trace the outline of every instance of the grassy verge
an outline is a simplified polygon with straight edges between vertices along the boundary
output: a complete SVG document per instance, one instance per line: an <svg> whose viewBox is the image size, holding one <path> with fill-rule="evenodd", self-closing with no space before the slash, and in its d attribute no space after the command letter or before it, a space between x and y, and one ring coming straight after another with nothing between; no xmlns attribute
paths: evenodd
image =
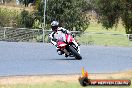
<svg viewBox="0 0 132 88"><path fill-rule="evenodd" d="M75 83L75 82L72 83L60 81L56 81L56 82L49 83L37 84L23 84L9 85L0 85L0 88L83 88L79 83ZM88 86L84 88L132 88L132 84L131 86Z"/></svg>
<svg viewBox="0 0 132 88"><path fill-rule="evenodd" d="M116 26L118 27L108 28L110 29L105 29L101 24L95 23L90 23L90 24L88 28L85 32L101 32L106 33L107 32L112 33L125 34L125 30L124 26L120 23Z"/></svg>
<svg viewBox="0 0 132 88"><path fill-rule="evenodd" d="M131 42L129 41L128 40L127 36L117 35L111 35L99 34L95 34L89 35L91 34L84 34L86 35L82 35L79 37L76 38L78 39L80 43L88 45L97 45L112 46L131 46Z"/></svg>
<svg viewBox="0 0 132 88"><path fill-rule="evenodd" d="M80 75L43 75L41 76L16 76L4 77L0 77L0 88L83 88L80 84L78 80L78 77L79 79ZM100 74L102 73L97 74L99 73L89 73L89 78L92 79L128 79L132 81L132 72L130 69L129 71L113 73L106 73L106 74L104 73ZM128 86L88 86L84 88L132 88L132 85Z"/></svg>
<svg viewBox="0 0 132 88"><path fill-rule="evenodd" d="M108 30L102 27L101 24L93 23L92 22L89 26L89 27L85 32L85 34L80 35L82 36L77 36L77 38L81 44L92 45L96 45L111 46L132 46L132 42L129 41L127 36L125 34L125 29L120 23L117 27L113 27L113 28ZM92 34L93 32L96 33L108 33L106 34ZM115 34L120 34L118 35ZM110 33L112 34L109 34ZM116 35L113 35L114 34Z"/></svg>

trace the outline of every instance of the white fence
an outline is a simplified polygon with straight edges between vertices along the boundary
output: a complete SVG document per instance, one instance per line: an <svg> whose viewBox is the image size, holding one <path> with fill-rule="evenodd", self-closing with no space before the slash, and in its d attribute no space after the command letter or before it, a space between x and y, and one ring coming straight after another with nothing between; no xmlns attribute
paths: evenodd
<svg viewBox="0 0 132 88"><path fill-rule="evenodd" d="M0 28L0 40L3 41L9 41L13 42L24 41L28 41L32 42L30 41L38 42L42 42L43 41L42 37L43 39L43 36L44 36L44 41L47 42L48 41L48 37L47 37L50 32L51 34L51 30L45 30L43 35L43 30L41 29L35 29L21 28L17 28L7 27L3 27L5 28ZM74 33L76 34L81 32L75 31L70 31Z"/></svg>
<svg viewBox="0 0 132 88"><path fill-rule="evenodd" d="M72 31L72 34L73 32L76 36L76 38L81 44L92 45L107 45L105 46L114 45L119 45L128 46L132 46L132 34L118 34L112 33L92 32L88 32L82 33L78 31ZM5 28L0 28L0 40L3 41L20 42L18 41L35 42L42 42L43 40L43 30L41 29L36 29L20 28L4 27ZM45 42L48 42L48 37L47 35L52 32L49 30L45 30L45 34L44 37Z"/></svg>
<svg viewBox="0 0 132 88"><path fill-rule="evenodd" d="M79 38L78 36L77 38L79 41L80 42L83 44L88 45L98 45L113 46L132 46L132 34L122 34L110 33L106 32L108 33L96 32L84 32L86 33L82 33Z"/></svg>
<svg viewBox="0 0 132 88"><path fill-rule="evenodd" d="M120 34L114 33L104 32L106 33L102 32L87 32L83 33L83 34L87 35L85 34L92 35L98 35L98 34L102 35L100 34L107 35L120 36L125 36L126 37L127 35L128 40L131 41L132 41L132 34Z"/></svg>

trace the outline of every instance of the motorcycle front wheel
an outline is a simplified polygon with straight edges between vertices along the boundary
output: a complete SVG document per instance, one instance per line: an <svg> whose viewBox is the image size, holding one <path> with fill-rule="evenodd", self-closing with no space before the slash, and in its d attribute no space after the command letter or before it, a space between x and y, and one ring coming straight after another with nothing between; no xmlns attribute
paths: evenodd
<svg viewBox="0 0 132 88"><path fill-rule="evenodd" d="M71 46L69 46L69 48L70 52L74 55L77 60L81 60L82 58L82 56Z"/></svg>

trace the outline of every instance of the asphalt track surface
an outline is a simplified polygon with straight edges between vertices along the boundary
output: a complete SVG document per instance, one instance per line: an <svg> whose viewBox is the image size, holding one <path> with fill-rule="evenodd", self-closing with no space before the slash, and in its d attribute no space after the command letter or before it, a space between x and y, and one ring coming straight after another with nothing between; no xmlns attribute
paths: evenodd
<svg viewBox="0 0 132 88"><path fill-rule="evenodd" d="M66 58L63 56L59 56L56 52L56 47L51 44L37 43L11 42L0 42L0 76L28 75L35 75L54 74L76 74L81 73L81 68L83 67L90 73L102 73L117 72L121 71L132 70L132 47L114 47L96 46L87 46L81 45L81 54L83 58L82 60L76 60L73 58Z"/></svg>

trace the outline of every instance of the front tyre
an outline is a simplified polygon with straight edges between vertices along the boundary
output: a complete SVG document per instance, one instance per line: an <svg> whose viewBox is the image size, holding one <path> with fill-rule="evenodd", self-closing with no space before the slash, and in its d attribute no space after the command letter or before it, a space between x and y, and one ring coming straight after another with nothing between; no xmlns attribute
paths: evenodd
<svg viewBox="0 0 132 88"><path fill-rule="evenodd" d="M82 58L80 54L71 46L69 46L69 49L73 55L74 55L77 60L81 60Z"/></svg>

